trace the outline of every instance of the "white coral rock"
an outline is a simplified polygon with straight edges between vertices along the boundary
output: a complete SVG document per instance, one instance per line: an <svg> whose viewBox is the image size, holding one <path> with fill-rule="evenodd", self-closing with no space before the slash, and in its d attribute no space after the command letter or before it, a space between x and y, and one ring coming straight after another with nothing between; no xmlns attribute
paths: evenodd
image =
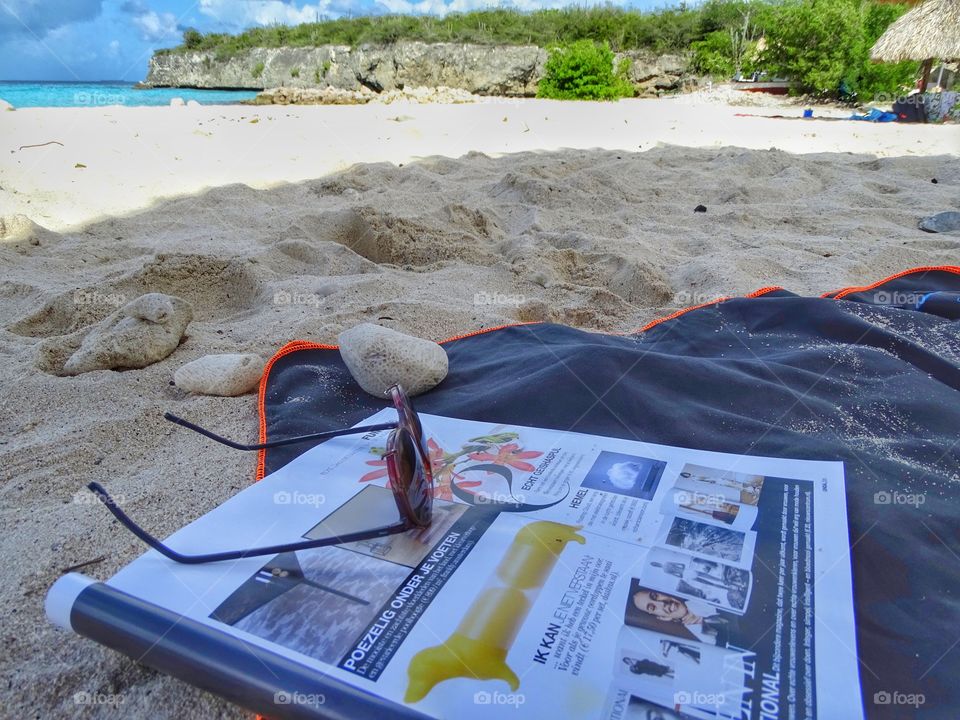
<svg viewBox="0 0 960 720"><path fill-rule="evenodd" d="M139 297L108 316L89 332L79 347L64 364L64 374L75 375L96 370L143 368L167 357L177 348L192 317L192 306L180 298L157 293L151 293Z"/></svg>
<svg viewBox="0 0 960 720"><path fill-rule="evenodd" d="M244 394L257 387L265 365L263 358L255 354L215 354L205 356L184 365L175 372L173 378L176 386L188 392L209 395L231 397Z"/></svg>
<svg viewBox="0 0 960 720"><path fill-rule="evenodd" d="M400 384L411 397L433 388L445 378L448 371L448 358L443 348L434 342L406 335L391 329L368 323L363 323L341 333L338 338L342 358L354 378L365 391L382 399L386 391L395 384Z"/></svg>

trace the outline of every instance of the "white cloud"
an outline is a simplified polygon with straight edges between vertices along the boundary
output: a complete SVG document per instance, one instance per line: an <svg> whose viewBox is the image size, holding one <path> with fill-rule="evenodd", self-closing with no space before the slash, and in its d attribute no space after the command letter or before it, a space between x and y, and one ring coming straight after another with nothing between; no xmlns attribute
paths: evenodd
<svg viewBox="0 0 960 720"><path fill-rule="evenodd" d="M200 0L199 9L201 13L231 27L242 28L258 25L285 24L292 25L316 21L320 17L329 16L329 0L323 2L301 6L279 0L251 0L247 2L236 2L236 0Z"/></svg>
<svg viewBox="0 0 960 720"><path fill-rule="evenodd" d="M178 25L176 16L171 13L160 13L150 10L132 17L133 24L139 29L144 40L154 42L179 37Z"/></svg>
<svg viewBox="0 0 960 720"><path fill-rule="evenodd" d="M626 491L633 489L637 482L640 476L641 468L637 463L629 462L621 462L613 464L608 470L607 476L611 484L618 489Z"/></svg>

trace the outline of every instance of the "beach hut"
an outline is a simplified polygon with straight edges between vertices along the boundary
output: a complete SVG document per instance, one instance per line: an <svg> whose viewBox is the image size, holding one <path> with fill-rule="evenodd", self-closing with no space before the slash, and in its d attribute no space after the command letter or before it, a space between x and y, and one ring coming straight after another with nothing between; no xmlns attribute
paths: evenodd
<svg viewBox="0 0 960 720"><path fill-rule="evenodd" d="M934 59L948 61L960 58L960 0L924 0L891 24L871 49L871 58L876 61L893 62L912 60L923 61L920 91L925 92Z"/></svg>

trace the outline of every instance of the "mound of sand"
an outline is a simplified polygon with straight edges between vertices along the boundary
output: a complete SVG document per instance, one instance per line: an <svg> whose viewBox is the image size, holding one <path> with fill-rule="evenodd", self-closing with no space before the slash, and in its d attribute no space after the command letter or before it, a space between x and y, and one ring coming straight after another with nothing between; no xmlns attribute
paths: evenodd
<svg viewBox="0 0 960 720"><path fill-rule="evenodd" d="M136 215L102 222L39 242L0 243L4 273L0 288L0 386L6 411L0 421L0 461L6 473L3 545L7 578L0 589L9 680L0 690L3 706L29 708L39 717L76 716L75 692L120 694L123 705L95 708L106 717L245 717L241 712L179 682L163 678L89 642L59 634L42 618L42 595L66 567L95 560L85 571L105 579L144 548L79 491L89 480L105 480L149 529L164 537L251 482L255 459L178 430L161 419L167 409L239 438L256 437L254 396L227 398L190 396L172 385L172 374L182 364L211 353L255 353L266 357L292 338L334 342L340 331L366 320L434 340L494 324L544 319L602 331L627 331L683 306L778 283L801 293L815 293L878 278L907 267L957 262L960 236L931 236L917 229L918 217L957 207L960 167L953 156L878 159L848 154L792 155L781 151L661 148L644 153L587 150L426 160L400 168L389 164L361 165L327 178L260 191L238 184L167 202ZM78 377L60 377L44 365L42 353L148 291L175 295L195 309L184 343L167 358L142 370L90 372Z"/></svg>

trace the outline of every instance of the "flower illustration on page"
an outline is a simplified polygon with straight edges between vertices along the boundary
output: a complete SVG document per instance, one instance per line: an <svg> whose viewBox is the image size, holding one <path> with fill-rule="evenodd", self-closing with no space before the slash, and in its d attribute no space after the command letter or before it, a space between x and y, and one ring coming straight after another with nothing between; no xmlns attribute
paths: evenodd
<svg viewBox="0 0 960 720"><path fill-rule="evenodd" d="M468 456L471 460L511 467L522 472L531 472L536 469L534 465L524 461L542 456L543 452L524 450L518 443L510 442L495 448L495 453L488 451L471 452Z"/></svg>

